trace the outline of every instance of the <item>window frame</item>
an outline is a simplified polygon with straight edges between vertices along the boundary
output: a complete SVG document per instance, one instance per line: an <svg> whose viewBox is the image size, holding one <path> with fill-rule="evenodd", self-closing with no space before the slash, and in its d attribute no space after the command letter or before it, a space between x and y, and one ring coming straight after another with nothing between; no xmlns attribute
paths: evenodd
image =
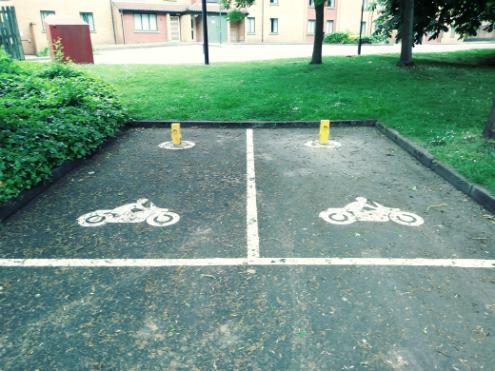
<svg viewBox="0 0 495 371"><path fill-rule="evenodd" d="M362 21L361 23L361 27L360 31L363 36L367 36L367 23L366 21Z"/></svg>
<svg viewBox="0 0 495 371"><path fill-rule="evenodd" d="M50 16L52 15L56 15L56 12L51 10L40 10L40 16L41 20L42 32L46 32L45 23L45 19Z"/></svg>
<svg viewBox="0 0 495 371"><path fill-rule="evenodd" d="M307 34L311 36L313 36L315 35L316 25L316 20L314 19L308 19L307 26ZM311 29L310 26L310 25L312 25Z"/></svg>
<svg viewBox="0 0 495 371"><path fill-rule="evenodd" d="M278 34L279 30L278 18L270 18L270 33L273 34ZM276 25L276 29L274 32L274 25Z"/></svg>
<svg viewBox="0 0 495 371"><path fill-rule="evenodd" d="M157 13L147 12L135 12L134 14L133 12L134 26L134 32L152 33L156 33L159 32L158 23L158 17ZM145 15L147 19L148 30L144 28L145 23L143 21ZM136 21L139 16L141 28L140 29L136 27L137 23ZM151 26L152 22L151 21L152 18L154 18L154 23L155 29L152 29Z"/></svg>
<svg viewBox="0 0 495 371"><path fill-rule="evenodd" d="M251 35L256 34L256 28L255 17L248 17L250 16L246 17L247 21L247 34ZM252 24L252 30L251 32L250 27Z"/></svg>
<svg viewBox="0 0 495 371"><path fill-rule="evenodd" d="M326 20L326 29L325 34L330 34L334 32L335 26L335 22L332 18L332 20ZM328 30L330 22L331 22L332 26L332 30L330 31Z"/></svg>
<svg viewBox="0 0 495 371"><path fill-rule="evenodd" d="M89 25L90 32L92 33L96 33L96 30L94 16L93 12L81 12L79 13L82 20ZM84 18L84 15L87 16L89 15L91 19L91 22L87 22Z"/></svg>

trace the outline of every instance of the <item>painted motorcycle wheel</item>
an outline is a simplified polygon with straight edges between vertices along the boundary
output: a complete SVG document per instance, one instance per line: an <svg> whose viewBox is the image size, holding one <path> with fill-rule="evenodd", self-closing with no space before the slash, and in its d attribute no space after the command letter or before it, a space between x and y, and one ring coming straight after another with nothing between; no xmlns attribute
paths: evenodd
<svg viewBox="0 0 495 371"><path fill-rule="evenodd" d="M107 220L107 216L105 214L97 213L91 213L81 216L78 220L78 222L81 226L92 227L100 226L106 224Z"/></svg>
<svg viewBox="0 0 495 371"><path fill-rule="evenodd" d="M320 218L321 218L327 222L332 224L343 225L347 225L356 222L356 217L351 213L347 211L329 210L331 211L324 211L319 214Z"/></svg>
<svg viewBox="0 0 495 371"><path fill-rule="evenodd" d="M392 212L389 216L390 220L398 224L408 226L419 226L423 224L424 220L419 216L413 213L400 211L398 212Z"/></svg>
<svg viewBox="0 0 495 371"><path fill-rule="evenodd" d="M167 211L168 212L161 212L155 213L149 216L146 220L146 222L150 225L158 227L163 227L175 224L176 223L180 220L180 216L176 213Z"/></svg>

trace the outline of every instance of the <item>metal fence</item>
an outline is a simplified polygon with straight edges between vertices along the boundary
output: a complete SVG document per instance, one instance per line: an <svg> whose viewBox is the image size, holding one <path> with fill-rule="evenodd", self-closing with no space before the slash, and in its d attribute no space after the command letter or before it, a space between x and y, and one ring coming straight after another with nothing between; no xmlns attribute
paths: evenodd
<svg viewBox="0 0 495 371"><path fill-rule="evenodd" d="M0 7L0 46L4 48L8 54L17 59L22 60L24 59L24 55L15 12L15 8L11 6L7 7Z"/></svg>

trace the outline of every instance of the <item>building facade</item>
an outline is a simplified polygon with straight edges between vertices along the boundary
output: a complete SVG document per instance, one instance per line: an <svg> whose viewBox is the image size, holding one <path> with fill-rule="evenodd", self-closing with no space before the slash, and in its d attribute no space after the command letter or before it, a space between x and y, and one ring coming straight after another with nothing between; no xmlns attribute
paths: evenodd
<svg viewBox="0 0 495 371"><path fill-rule="evenodd" d="M111 44L115 43L115 39L112 24L112 19L111 2L106 0L14 0L0 1L0 6L11 5L15 7L18 24L25 54L35 54L48 46L47 36L45 30L43 19L51 15L70 17L82 17L90 26L92 42L95 44Z"/></svg>
<svg viewBox="0 0 495 371"><path fill-rule="evenodd" d="M201 13L201 0L0 0L0 6L13 5L16 9L17 17L24 49L26 54L35 54L46 48L48 44L43 20L50 15L65 17L80 17L90 26L91 36L93 45L150 43L163 42L201 42L203 38L203 29ZM225 18L226 10L221 8L217 0L207 0L209 41L213 43L236 42L259 43L311 43L314 37L315 19L314 0L256 0L252 6L243 10L246 16L241 22L231 23ZM324 11L324 27L326 33L339 32L349 32L356 35L361 31L365 35L371 35L375 28L374 22L378 15L376 11L369 10L366 0L363 20L361 22L361 8L362 0L326 0ZM454 32L445 32L436 42L452 43L460 41Z"/></svg>

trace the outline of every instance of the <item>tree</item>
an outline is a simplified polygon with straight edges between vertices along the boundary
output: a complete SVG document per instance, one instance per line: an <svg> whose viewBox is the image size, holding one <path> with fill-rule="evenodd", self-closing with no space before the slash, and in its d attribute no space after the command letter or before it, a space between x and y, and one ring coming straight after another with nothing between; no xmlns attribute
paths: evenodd
<svg viewBox="0 0 495 371"><path fill-rule="evenodd" d="M313 51L311 60L310 64L322 64L322 53L324 34L324 4L326 0L314 0L316 17L315 28L315 34L313 47ZM220 0L221 6L228 10L232 9L227 16L228 18L230 13L238 12L242 8L247 8L251 6L256 0Z"/></svg>
<svg viewBox="0 0 495 371"><path fill-rule="evenodd" d="M488 139L495 139L495 97L493 100L493 104L491 113L488 120L487 124L484 130L483 135Z"/></svg>
<svg viewBox="0 0 495 371"><path fill-rule="evenodd" d="M409 67L414 65L412 57L412 50L414 43L413 37L414 17L414 0L400 0L400 13L401 25L400 29L401 47L401 52L400 59L398 65L402 67Z"/></svg>
<svg viewBox="0 0 495 371"><path fill-rule="evenodd" d="M314 39L312 56L310 64L322 64L322 51L324 35L323 26L324 28L324 4L326 0L315 0L314 3L316 17L315 26Z"/></svg>
<svg viewBox="0 0 495 371"><path fill-rule="evenodd" d="M449 27L454 28L460 38L468 36L475 36L481 28L489 32L495 30L495 0L414 0L414 12L412 30L412 44L421 44L425 36L430 40L438 38L442 32L447 32ZM377 20L377 32L390 37L394 31L398 31L397 41L409 35L403 33L403 17L406 23L411 21L406 14L402 17L402 9L412 4L413 0L376 0L377 5L382 11Z"/></svg>

